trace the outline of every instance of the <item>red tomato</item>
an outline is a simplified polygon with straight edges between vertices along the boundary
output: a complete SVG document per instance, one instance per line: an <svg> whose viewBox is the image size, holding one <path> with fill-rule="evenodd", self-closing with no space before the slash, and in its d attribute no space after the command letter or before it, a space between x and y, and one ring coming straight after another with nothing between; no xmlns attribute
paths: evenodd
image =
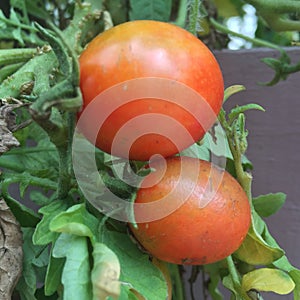
<svg viewBox="0 0 300 300"><path fill-rule="evenodd" d="M138 223L136 228L130 225L133 234L143 247L153 256L170 263L191 265L196 264L209 264L223 259L238 249L247 234L251 220L251 215L249 201L244 191L237 181L226 171L222 171L209 162L187 157L177 157L167 159L165 173L161 176L164 168L162 164L156 161L152 167L156 170L144 178L135 200L135 204L145 204L154 203L170 193L176 187L175 194L160 205L158 210L167 212L163 218L156 219L158 207L150 207L140 208L135 206L134 210L136 219L140 221L146 219L150 221ZM175 211L168 213L170 202L182 204ZM193 175L186 175L179 177L184 167L188 174L198 172L198 179ZM203 206L203 201L209 200L207 204ZM189 197L185 195L190 190ZM155 220L149 220L152 215Z"/></svg>
<svg viewBox="0 0 300 300"><path fill-rule="evenodd" d="M138 160L149 160L152 155L159 154L165 157L170 156L181 151L200 139L215 121L222 104L224 88L222 74L216 59L208 48L197 38L182 28L164 22L140 20L124 23L102 33L91 41L80 57L80 85L84 102L81 118L91 102L95 105L87 115L79 124L79 128L88 139L95 142L96 146L104 151L117 156Z"/></svg>

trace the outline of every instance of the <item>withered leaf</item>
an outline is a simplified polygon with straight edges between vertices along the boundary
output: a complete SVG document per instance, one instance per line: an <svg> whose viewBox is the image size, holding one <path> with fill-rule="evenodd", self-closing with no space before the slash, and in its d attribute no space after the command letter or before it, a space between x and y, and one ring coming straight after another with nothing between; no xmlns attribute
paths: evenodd
<svg viewBox="0 0 300 300"><path fill-rule="evenodd" d="M8 151L13 147L19 146L18 140L14 137L12 133L17 130L22 128L28 125L30 121L19 125L16 124L16 116L13 112L14 109L24 106L24 105L21 101L14 99L11 100L15 103L10 103L7 101L0 100L0 155Z"/></svg>
<svg viewBox="0 0 300 300"><path fill-rule="evenodd" d="M5 300L10 300L15 286L22 272L22 260L23 258L22 243L23 245L21 229L19 224L4 200L0 198L0 299Z"/></svg>

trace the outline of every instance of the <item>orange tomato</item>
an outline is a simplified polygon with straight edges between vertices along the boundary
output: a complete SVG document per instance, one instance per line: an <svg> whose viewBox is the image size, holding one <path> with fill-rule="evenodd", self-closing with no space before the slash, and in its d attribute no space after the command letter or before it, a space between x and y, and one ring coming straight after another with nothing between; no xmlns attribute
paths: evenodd
<svg viewBox="0 0 300 300"><path fill-rule="evenodd" d="M209 49L198 39L186 30L171 24L157 21L141 20L124 23L102 33L91 41L80 57L80 85L84 102L81 117L91 103L95 105L80 124L79 128L90 141L95 142L96 146L106 152L119 156L136 160L148 161L153 154L160 154L165 157L170 156L181 151L200 139L215 121L222 105L224 89L221 71L215 58Z"/></svg>
<svg viewBox="0 0 300 300"><path fill-rule="evenodd" d="M137 229L130 225L132 232L141 245L153 256L170 263L191 265L212 263L223 259L237 250L243 241L249 229L251 217L249 201L244 191L238 182L227 172L219 169L209 162L187 157L176 157L166 159L166 167L159 161L153 163L154 171L145 177L137 194L135 204L149 204L158 203L158 206L142 207L135 206L134 210L136 220L140 222ZM169 212L170 204L179 205L174 211ZM156 218L158 211L167 213L161 218ZM167 194L172 196L160 202ZM150 221L152 215L154 220ZM143 219L148 220L143 223Z"/></svg>

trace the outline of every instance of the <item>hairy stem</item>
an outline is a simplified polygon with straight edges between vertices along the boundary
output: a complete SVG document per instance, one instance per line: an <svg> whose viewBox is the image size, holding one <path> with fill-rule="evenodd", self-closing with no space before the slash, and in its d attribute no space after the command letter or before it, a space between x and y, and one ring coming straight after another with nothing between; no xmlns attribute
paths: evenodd
<svg viewBox="0 0 300 300"><path fill-rule="evenodd" d="M30 59L35 55L37 54L37 49L35 48L29 48L25 49L21 48L23 49L1 49L0 52L0 66L2 65L6 65L13 64L26 61Z"/></svg>
<svg viewBox="0 0 300 300"><path fill-rule="evenodd" d="M197 35L197 31L199 19L199 15L200 11L201 0L190 0L189 9L189 16L188 29L192 34Z"/></svg>

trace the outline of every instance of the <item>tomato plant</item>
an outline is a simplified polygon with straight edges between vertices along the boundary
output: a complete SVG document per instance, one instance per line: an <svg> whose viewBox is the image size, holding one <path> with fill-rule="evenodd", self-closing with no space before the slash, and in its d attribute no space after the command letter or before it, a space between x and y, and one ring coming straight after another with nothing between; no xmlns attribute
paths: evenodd
<svg viewBox="0 0 300 300"><path fill-rule="evenodd" d="M108 89L112 89L118 84L123 83L124 88L101 98L93 110L97 110L93 116L88 117L79 127L88 138L93 129L100 121L101 125L96 143L97 147L111 154L113 142L115 146L113 155L125 157L135 160L148 160L153 154L160 154L165 157L176 154L204 136L205 132L214 122L222 105L224 88L222 75L218 64L210 50L198 39L193 35L180 27L163 22L144 20L124 23L102 33L90 42L80 57L80 85L84 102L83 111L93 100L97 101L97 96ZM138 80L151 77L157 78L158 86L148 86L137 85L134 90L129 87L128 80ZM174 86L176 82L183 83L187 88L179 91L180 95L174 95ZM190 89L198 93L199 97L188 97L186 89ZM203 107L200 117L194 114L198 107ZM178 132L175 122L184 128L183 133ZM160 83L161 78L170 80L168 85ZM108 110L111 114L102 122L102 117ZM116 135L123 125L127 125L120 135ZM174 142L174 134L179 134L178 143ZM153 123L157 124L158 134L153 127ZM147 93L146 89L152 89L156 91ZM151 118L147 118L147 114L152 114ZM112 102L117 102L112 109ZM155 116L161 117L156 121Z"/></svg>
<svg viewBox="0 0 300 300"><path fill-rule="evenodd" d="M168 158L162 179L158 180L162 174L163 164L158 161L153 164L154 171L144 179L137 193L135 203L140 204L159 201L176 189L173 195L159 206L162 211L166 211L166 216L155 221L142 222L143 215L154 215L155 211L151 211L152 207L143 209L135 208L135 218L141 222L137 224L137 228L131 226L132 232L145 249L155 257L176 264L191 264L198 265L207 264L222 260L239 248L249 229L251 216L249 202L246 194L239 184L229 173L219 170L208 161L199 161L195 158L184 157ZM167 212L170 201L180 203L178 208L174 211ZM180 177L183 168L185 168L188 175ZM191 193L186 196L186 187L191 188ZM196 167L198 176L194 179L193 172ZM145 184L150 187L142 188Z"/></svg>
<svg viewBox="0 0 300 300"><path fill-rule="evenodd" d="M243 86L232 86L223 91L223 77L211 50L226 47L231 36L236 36L254 44L279 50L280 58L265 58L264 62L276 72L269 85L275 84L300 68L279 45L288 45L296 34L289 32L282 35L263 25L265 21L276 30L299 29L299 4L295 1L278 0L275 7L271 1L257 0L198 1L142 0L64 0L56 1L26 0L0 1L0 236L2 248L0 278L0 298L24 300L61 299L122 299L155 299L182 300L193 296L193 286L200 285L204 298L223 299L221 285L228 290L232 299L245 300L261 299L263 292L274 292L283 296L292 292L295 300L300 299L300 271L290 263L284 251L270 233L264 219L277 211L286 200L283 192L252 197L252 163L247 159L248 134L244 115L249 109L264 110L261 106L252 103L225 110L221 106L231 95L243 90ZM253 4L261 17L255 39L242 35L226 27L228 16L243 16L244 3ZM221 168L212 166L214 161L227 161ZM164 160L149 159L154 154L168 157ZM242 82L248 80L241 74L237 74ZM132 237L129 226L141 244ZM183 288L190 283L190 291Z"/></svg>

